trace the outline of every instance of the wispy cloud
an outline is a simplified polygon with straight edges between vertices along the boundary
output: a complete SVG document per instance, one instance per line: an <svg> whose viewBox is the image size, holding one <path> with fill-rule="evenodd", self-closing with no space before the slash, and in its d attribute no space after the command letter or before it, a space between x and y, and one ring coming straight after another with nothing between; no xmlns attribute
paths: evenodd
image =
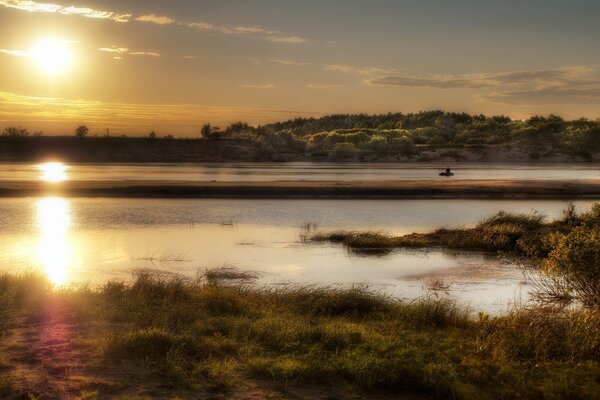
<svg viewBox="0 0 600 400"><path fill-rule="evenodd" d="M316 89L333 89L342 87L341 85L333 84L314 83L310 83L306 85L307 88Z"/></svg>
<svg viewBox="0 0 600 400"><path fill-rule="evenodd" d="M272 83L267 83L265 84L245 84L239 85L240 88L244 88L261 89L272 89L276 86Z"/></svg>
<svg viewBox="0 0 600 400"><path fill-rule="evenodd" d="M49 13L55 13L67 15L74 15L97 19L107 19L119 22L128 22L132 15L127 13L118 13L110 11L98 10L90 8L70 6L66 7L58 4L50 3L43 3L27 0L0 0L0 6L28 12Z"/></svg>
<svg viewBox="0 0 600 400"><path fill-rule="evenodd" d="M146 134L151 130L157 130L166 133L196 133L199 122L203 121L218 124L226 124L240 119L255 124L260 124L305 115L320 115L320 112L313 112L281 109L226 106L209 106L198 104L143 104L109 103L87 100L74 100L59 98L24 96L6 92L0 92L0 123L7 124L17 123L34 129L41 128L48 132L50 126L73 127L83 122L91 128L93 133L95 129L103 133L106 128L119 130L123 133L139 133Z"/></svg>
<svg viewBox="0 0 600 400"><path fill-rule="evenodd" d="M38 13L51 13L81 16L89 18L112 20L118 22L123 22L136 21L144 23L151 23L159 25L170 25L172 24L205 31L227 34L247 35L257 37L271 42L291 44L299 44L306 43L308 39L298 36L285 34L278 31L259 26L230 26L214 24L209 22L196 22L180 21L172 17L152 14L141 15L134 18L132 13L120 13L112 11L98 10L86 7L64 6L59 4L38 2L31 0L0 0L0 6L27 12Z"/></svg>
<svg viewBox="0 0 600 400"><path fill-rule="evenodd" d="M492 101L502 103L550 104L600 102L600 69L596 66L573 66L563 68L487 73L455 75L436 75L427 77L401 76L394 75L377 77L366 81L373 85L437 89L443 90L460 89L480 91L479 97Z"/></svg>
<svg viewBox="0 0 600 400"><path fill-rule="evenodd" d="M177 25L199 30L224 34L233 35L248 35L255 36L268 41L281 43L294 44L299 44L306 43L307 39L299 36L287 35L280 32L259 26L228 26L215 24L208 22L196 22L180 21L167 16L159 16L152 14L135 17L136 21L152 23L160 25Z"/></svg>
<svg viewBox="0 0 600 400"><path fill-rule="evenodd" d="M421 87L443 89L449 89L458 88L467 89L488 88L501 85L514 85L530 83L544 83L549 84L564 81L570 81L588 74L593 71L588 67L571 67L567 68L523 71L517 71L494 73L467 74L459 75L437 75L429 77L399 76L385 76L371 79L367 82L376 85L414 87Z"/></svg>
<svg viewBox="0 0 600 400"><path fill-rule="evenodd" d="M140 51L134 51L136 52L132 52L128 53L131 55L140 56L161 57L161 54L156 52Z"/></svg>
<svg viewBox="0 0 600 400"><path fill-rule="evenodd" d="M271 35L266 37L266 41L267 40L271 42L281 43L292 44L302 44L307 42L307 39L297 36L287 36L275 35Z"/></svg>
<svg viewBox="0 0 600 400"><path fill-rule="evenodd" d="M24 57L28 54L24 51L20 50L18 50L0 49L0 53L12 56L20 57Z"/></svg>
<svg viewBox="0 0 600 400"><path fill-rule="evenodd" d="M359 67L351 65L345 64L331 64L327 65L323 68L325 71L340 72L346 74L358 75L363 76L368 76L380 74L388 74L397 72L395 69L369 66L367 67Z"/></svg>
<svg viewBox="0 0 600 400"><path fill-rule="evenodd" d="M102 52L113 53L119 54L126 53L130 50L129 49L124 47L111 46L109 47L104 47L97 49Z"/></svg>
<svg viewBox="0 0 600 400"><path fill-rule="evenodd" d="M151 15L146 15L140 16L135 18L136 21L147 22L151 22L160 25L166 25L175 23L176 21L172 18L165 16L157 16L153 14L149 14Z"/></svg>
<svg viewBox="0 0 600 400"><path fill-rule="evenodd" d="M107 47L103 47L98 49L99 51L104 52L115 55L114 59L122 59L121 56L126 54L136 56L141 56L160 57L161 55L160 53L152 51L140 51L138 50L134 51L130 51L130 49L125 47L111 46Z"/></svg>
<svg viewBox="0 0 600 400"><path fill-rule="evenodd" d="M304 66L311 65L311 63L307 62L302 62L284 59L269 59L268 62L282 65L297 66Z"/></svg>

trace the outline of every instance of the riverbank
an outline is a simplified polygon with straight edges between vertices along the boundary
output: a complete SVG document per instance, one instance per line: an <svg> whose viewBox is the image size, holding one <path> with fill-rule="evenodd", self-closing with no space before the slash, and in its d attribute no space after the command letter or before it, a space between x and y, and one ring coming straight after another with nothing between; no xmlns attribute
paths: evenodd
<svg viewBox="0 0 600 400"><path fill-rule="evenodd" d="M439 179L435 180L345 181L290 182L199 182L153 181L69 181L58 183L0 181L0 197L23 197L56 195L68 197L120 197L143 198L283 198L292 199L319 198L342 199L346 198L385 199L573 199L581 198L590 199L600 199L600 181L594 180L548 181L524 180L469 180Z"/></svg>
<svg viewBox="0 0 600 400"><path fill-rule="evenodd" d="M262 290L245 280L251 278L232 271L212 270L192 281L174 276L141 274L130 284L110 282L97 288L54 289L43 277L32 275L0 275L1 338L0 343L0 398L148 399L169 398L257 399L337 399L524 398L599 398L600 341L597 310L566 311L548 308L518 309L497 318L480 313L476 319L468 311L445 298L432 297L404 303L360 287L346 289L286 286Z"/></svg>

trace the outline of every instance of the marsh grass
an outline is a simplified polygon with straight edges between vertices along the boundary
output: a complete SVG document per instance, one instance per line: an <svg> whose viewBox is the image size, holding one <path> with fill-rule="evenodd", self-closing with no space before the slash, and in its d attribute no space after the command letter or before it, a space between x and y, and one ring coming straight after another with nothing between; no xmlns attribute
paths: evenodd
<svg viewBox="0 0 600 400"><path fill-rule="evenodd" d="M541 229L543 225L544 217L538 214L512 214L504 212L500 212L482 221L475 228L439 229L429 233L421 234L415 233L402 236L394 236L380 232L367 232L345 231L322 232L317 230L304 232L304 236L307 241L342 243L352 250L366 249L418 248L423 247L446 247L452 249L483 251L521 251L518 240L523 240Z"/></svg>
<svg viewBox="0 0 600 400"><path fill-rule="evenodd" d="M535 266L535 272L526 271L528 282L534 290L533 295L540 303L564 306L576 303L589 307L597 307L600 303L600 204L594 204L590 211L579 214L571 203L564 212L563 218L550 222L546 222L544 216L538 213L526 214L507 213L502 211L483 220L472 228L440 229L424 234L415 233L402 236L395 236L379 232L367 232L345 231L324 232L316 230L304 232L304 241L343 243L352 253L364 255L379 255L386 254L397 248L414 248L437 247L457 250L480 251L519 257L525 264Z"/></svg>
<svg viewBox="0 0 600 400"><path fill-rule="evenodd" d="M242 271L232 266L226 265L221 266L213 268L206 269L200 276L201 280L203 277L208 282L212 283L227 282L235 281L236 282L251 281L261 278L261 273L254 271Z"/></svg>
<svg viewBox="0 0 600 400"><path fill-rule="evenodd" d="M514 310L503 316L473 318L470 310L445 297L430 296L407 302L386 296L366 286L328 287L288 285L269 287L241 284L224 284L199 277L191 279L170 275L143 272L130 283L110 282L97 288L53 290L48 282L36 275L0 275L5 326L7 332L25 315L38 307L42 310L57 300L78 320L78 334L84 342L93 344L99 367L121 369L121 376L137 376L138 386L150 380L184 388L214 387L224 391L243 386L252 380L271 381L283 388L299 384L321 387L340 385L370 394L390 390L399 395L412 393L434 398L561 398L567 392L571 398L594 398L600 391L597 377L600 372L600 317L597 310L542 307ZM13 381L0 382L0 390L12 391Z"/></svg>

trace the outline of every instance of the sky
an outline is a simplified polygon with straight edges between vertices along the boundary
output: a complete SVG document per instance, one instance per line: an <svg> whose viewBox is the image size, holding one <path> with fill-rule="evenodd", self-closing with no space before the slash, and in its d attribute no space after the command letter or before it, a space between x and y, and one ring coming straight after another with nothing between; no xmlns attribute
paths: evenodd
<svg viewBox="0 0 600 400"><path fill-rule="evenodd" d="M334 113L361 113L414 112L434 109L492 115L502 114L521 119L537 114L557 114L567 118L600 118L600 2L596 0L546 1L436 0L91 0L0 0L0 128L16 125L50 134L71 134L77 125L89 126L92 134L143 135L155 130L159 135L197 136L203 123L223 126L236 121L260 124L297 117L319 116Z"/></svg>

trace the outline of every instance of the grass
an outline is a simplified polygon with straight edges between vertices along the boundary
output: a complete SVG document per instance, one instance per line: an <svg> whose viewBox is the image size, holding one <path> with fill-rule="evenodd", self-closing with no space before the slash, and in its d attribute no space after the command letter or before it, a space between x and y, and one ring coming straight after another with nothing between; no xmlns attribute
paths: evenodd
<svg viewBox="0 0 600 400"><path fill-rule="evenodd" d="M331 232L323 232L317 231L302 233L307 241L342 243L352 250L373 249L436 247L444 247L452 249L483 251L522 251L520 242L538 232L544 227L543 216L536 214L529 215L500 212L495 215L482 221L475 228L439 229L429 233L421 234L415 233L402 236L393 236L378 232L335 231Z"/></svg>
<svg viewBox="0 0 600 400"><path fill-rule="evenodd" d="M545 222L544 217L538 213L526 214L517 214L500 212L482 221L472 228L438 229L430 233L396 236L375 232L336 231L332 232L322 232L315 229L302 231L301 236L305 242L327 242L341 243L353 252L364 254L385 254L396 248L410 248L437 247L461 250L495 252L509 254L523 258L536 268L536 272L528 275L531 285L535 290L534 297L542 303L565 306L576 303L589 307L600 307L600 202L593 205L589 211L579 214L572 204L565 210L563 218L555 221Z"/></svg>
<svg viewBox="0 0 600 400"><path fill-rule="evenodd" d="M70 365L92 365L101 371L110 371L120 379L117 391L104 392L106 386L80 387L80 395L116 398L134 397L140 393L147 397L165 398L177 392L181 399L208 389L234 399L257 385L270 385L277 398L302 398L302 388L311 387L343 397L379 398L389 396L417 395L426 398L486 399L541 398L597 398L600 391L600 320L597 308L572 310L551 308L518 309L504 316L492 317L482 313L475 319L470 311L446 298L426 297L410 302L398 301L362 286L348 288L292 286L260 287L245 283L236 285L202 277L192 280L171 276L142 273L131 283L111 282L97 288L66 289L55 291L48 282L36 275L1 275L0 280L4 333L1 340L3 356L9 360L16 356L7 344L18 334L19 325L35 322L35 326L56 319L57 303L62 313L77 321L73 335L87 347L87 356L77 359L77 353L63 356L73 358ZM18 379L0 379L0 393L41 392L28 388ZM48 392L48 377L40 376L44 389ZM157 393L155 384L170 388ZM303 398L313 398L314 392L306 391ZM34 366L37 375L44 370Z"/></svg>

